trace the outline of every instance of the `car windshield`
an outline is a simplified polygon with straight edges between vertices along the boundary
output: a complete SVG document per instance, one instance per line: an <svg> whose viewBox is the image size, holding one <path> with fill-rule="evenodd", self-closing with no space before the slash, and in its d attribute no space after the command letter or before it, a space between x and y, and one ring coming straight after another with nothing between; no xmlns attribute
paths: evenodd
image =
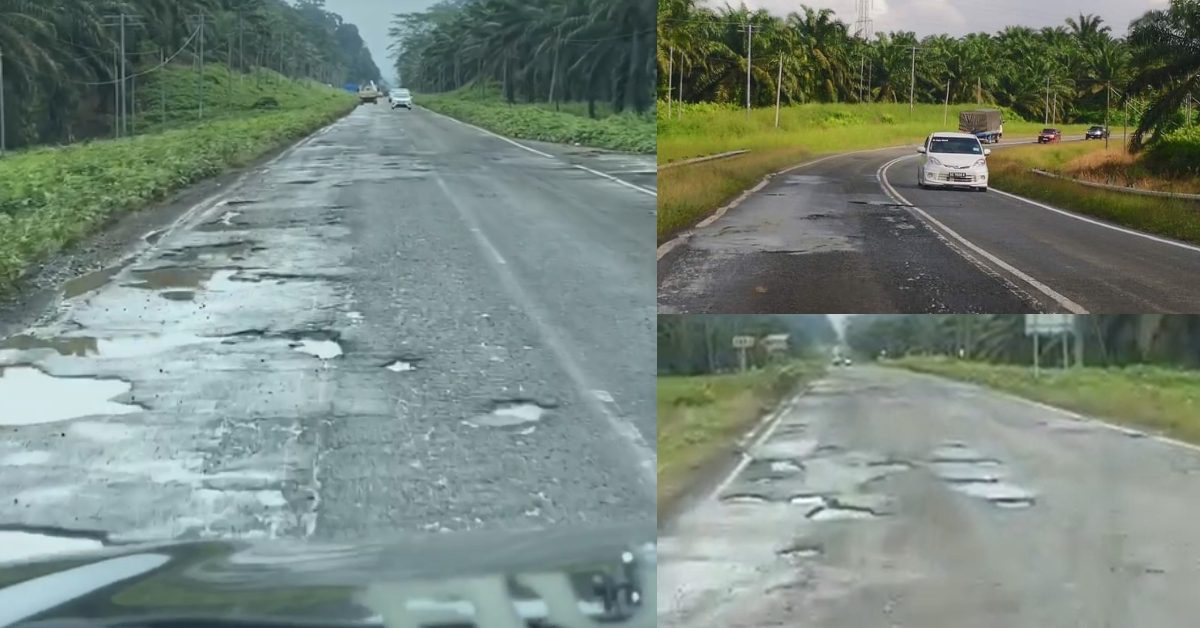
<svg viewBox="0 0 1200 628"><path fill-rule="evenodd" d="M936 136L930 139L929 148L929 152L933 153L954 154L982 154L982 149L978 140L974 138L956 137L940 137Z"/></svg>
<svg viewBox="0 0 1200 628"><path fill-rule="evenodd" d="M1090 130L1095 131L1103 131L1104 129L1103 127L1099 126L1094 126L1090 128Z"/></svg>
<svg viewBox="0 0 1200 628"><path fill-rule="evenodd" d="M1045 128L1047 129L1043 129L1042 133L1045 134L1052 134L1057 133L1057 129Z"/></svg>

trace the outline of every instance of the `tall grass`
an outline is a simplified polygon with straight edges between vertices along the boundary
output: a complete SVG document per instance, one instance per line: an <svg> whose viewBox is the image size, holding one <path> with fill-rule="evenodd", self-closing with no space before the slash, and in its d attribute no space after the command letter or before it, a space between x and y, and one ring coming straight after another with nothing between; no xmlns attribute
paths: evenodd
<svg viewBox="0 0 1200 628"><path fill-rule="evenodd" d="M743 373L684 377L676 376L660 376L657 381L658 455L658 502L660 514L669 511L674 502L695 484L698 473L719 459L720 454L729 452L736 439L746 432L755 422L802 382L818 377L824 370L819 362L797 362Z"/></svg>
<svg viewBox="0 0 1200 628"><path fill-rule="evenodd" d="M560 110L547 103L532 103L510 104L504 101L497 90L482 90L475 88L465 88L458 91L440 94L415 94L416 103L428 108L510 137L569 144L648 154L656 151L656 128L654 119L648 114L640 115L629 112L614 115L609 109L598 108L596 119L587 117L587 103L564 103Z"/></svg>
<svg viewBox="0 0 1200 628"><path fill-rule="evenodd" d="M660 243L691 226L759 181L762 177L820 154L920 143L931 131L957 130L958 112L977 108L973 105L952 105L945 114L941 105L920 104L910 113L907 104L806 104L781 108L779 128L775 128L774 109L757 109L749 112L731 105L703 104L673 104L669 117L665 103L658 103L658 163L663 163L746 148L750 153L718 161L676 166L659 172L657 238ZM1021 121L1015 114L1005 111L1005 137L1031 137L1043 128L1042 123ZM1082 134L1087 125L1058 126L1066 134Z"/></svg>
<svg viewBox="0 0 1200 628"><path fill-rule="evenodd" d="M933 357L906 357L888 363L908 369L975 383L1113 422L1147 429L1189 442L1200 443L1200 372L1175 370L1148 366L1122 368L1088 368L1046 373L1043 377L1035 379L1029 367L980 363Z"/></svg>
<svg viewBox="0 0 1200 628"><path fill-rule="evenodd" d="M1073 175L1072 164L1094 164L1092 155L1103 151L1103 143L1081 143L1052 146L1029 146L1008 148L993 153L988 160L993 185L1002 190L1044 202L1065 209L1099 218L1146 232L1189 242L1200 243L1200 202L1138 195L1087 187L1070 181L1049 178L1030 172L1031 167ZM1188 182L1180 187L1194 186L1195 182Z"/></svg>

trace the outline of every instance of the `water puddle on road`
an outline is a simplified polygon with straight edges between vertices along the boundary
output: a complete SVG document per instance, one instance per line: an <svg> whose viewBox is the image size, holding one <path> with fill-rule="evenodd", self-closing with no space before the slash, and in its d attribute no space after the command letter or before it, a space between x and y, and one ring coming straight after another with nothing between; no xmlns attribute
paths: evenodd
<svg viewBox="0 0 1200 628"><path fill-rule="evenodd" d="M180 247L166 251L162 254L163 259L168 259L174 262L192 262L216 258L226 258L236 260L242 260L250 254L266 250L266 248L251 240L236 240L212 244Z"/></svg>
<svg viewBox="0 0 1200 628"><path fill-rule="evenodd" d="M130 258L117 265L85 274L64 283L64 298L73 299L96 290L106 284L122 270L134 261L134 258Z"/></svg>
<svg viewBox="0 0 1200 628"><path fill-rule="evenodd" d="M87 552L101 549L105 546L101 541L93 538L62 536L13 530L0 530L0 564L40 559L57 555Z"/></svg>
<svg viewBox="0 0 1200 628"><path fill-rule="evenodd" d="M874 513L863 510L840 508L827 508L821 508L808 515L809 519L815 521L836 521L853 520L872 519L878 517Z"/></svg>
<svg viewBox="0 0 1200 628"><path fill-rule="evenodd" d="M407 372L417 370L414 363L402 360L397 360L383 367L390 371L397 372Z"/></svg>
<svg viewBox="0 0 1200 628"><path fill-rule="evenodd" d="M133 271L132 276L139 280L139 282L124 284L128 287L147 290L198 289L211 279L216 269L173 267L167 267L158 269Z"/></svg>
<svg viewBox="0 0 1200 628"><path fill-rule="evenodd" d="M550 406L527 401L519 401L515 402L500 402L489 413L475 416L465 422L469 425L475 427L491 427L498 428L515 427L540 422L546 415Z"/></svg>
<svg viewBox="0 0 1200 628"><path fill-rule="evenodd" d="M110 401L115 397L128 393L132 388L131 384L122 380L75 377L54 377L36 368L24 366L0 367L0 398L5 402L0 409L0 425L30 425L55 422L86 416L131 414L143 411L139 406Z"/></svg>
<svg viewBox="0 0 1200 628"><path fill-rule="evenodd" d="M75 357L97 356L107 358L127 358L149 356L185 346L220 342L223 338L213 337L203 337L186 333L171 333L167 334L151 334L104 338L88 336L67 336L43 338L30 335L15 336L0 343L0 351L9 350L20 352L44 349L53 350L62 356Z"/></svg>
<svg viewBox="0 0 1200 628"><path fill-rule="evenodd" d="M343 356L343 351L340 344L333 340L301 339L290 344L290 347L296 351L314 356L323 360L328 360Z"/></svg>
<svg viewBox="0 0 1200 628"><path fill-rule="evenodd" d="M167 300L183 302L191 301L195 301L195 291L187 290L177 290L173 291L167 291L160 294L161 297Z"/></svg>

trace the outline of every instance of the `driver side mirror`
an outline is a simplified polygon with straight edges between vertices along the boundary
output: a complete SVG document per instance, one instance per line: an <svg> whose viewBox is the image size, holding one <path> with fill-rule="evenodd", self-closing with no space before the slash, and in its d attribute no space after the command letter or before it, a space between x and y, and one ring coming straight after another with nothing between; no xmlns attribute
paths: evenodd
<svg viewBox="0 0 1200 628"><path fill-rule="evenodd" d="M917 148L917 152L921 154L925 154L926 153L926 149L924 146L920 146Z"/></svg>
<svg viewBox="0 0 1200 628"><path fill-rule="evenodd" d="M990 155L992 153L991 149L984 149L983 153L985 157Z"/></svg>

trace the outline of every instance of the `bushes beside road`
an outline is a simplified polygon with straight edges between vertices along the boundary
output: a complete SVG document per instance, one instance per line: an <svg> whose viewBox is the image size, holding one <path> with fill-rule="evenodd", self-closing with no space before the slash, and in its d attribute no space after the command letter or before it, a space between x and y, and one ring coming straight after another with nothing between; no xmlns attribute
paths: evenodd
<svg viewBox="0 0 1200 628"><path fill-rule="evenodd" d="M246 164L329 123L355 107L354 98L322 87L322 94L309 108L251 114L221 119L161 133L61 147L27 150L0 160L0 293L6 290L33 264L90 234L124 212L140 209L194 182Z"/></svg>
<svg viewBox="0 0 1200 628"><path fill-rule="evenodd" d="M651 117L627 113L606 116L595 119L573 113L581 111L577 105L568 107L566 111L554 111L548 105L530 104L511 105L502 101L498 95L490 92L482 93L468 89L457 92L433 95L414 95L415 102L427 108L512 138L571 144L621 151L647 154L654 153L657 145L655 121Z"/></svg>
<svg viewBox="0 0 1200 628"><path fill-rule="evenodd" d="M658 455L658 502L660 514L669 511L675 501L696 482L696 475L730 451L735 441L801 383L812 379L824 372L817 362L796 362L791 364L742 373L694 376L660 376L657 381Z"/></svg>
<svg viewBox="0 0 1200 628"><path fill-rule="evenodd" d="M1200 372L1175 370L1160 367L1140 366L1121 368L1085 368L1063 371L1045 370L1041 378L1034 379L1030 366L1001 365L937 357L905 357L884 363L912 370L978 384L1116 423L1149 430L1192 443L1200 443Z"/></svg>

